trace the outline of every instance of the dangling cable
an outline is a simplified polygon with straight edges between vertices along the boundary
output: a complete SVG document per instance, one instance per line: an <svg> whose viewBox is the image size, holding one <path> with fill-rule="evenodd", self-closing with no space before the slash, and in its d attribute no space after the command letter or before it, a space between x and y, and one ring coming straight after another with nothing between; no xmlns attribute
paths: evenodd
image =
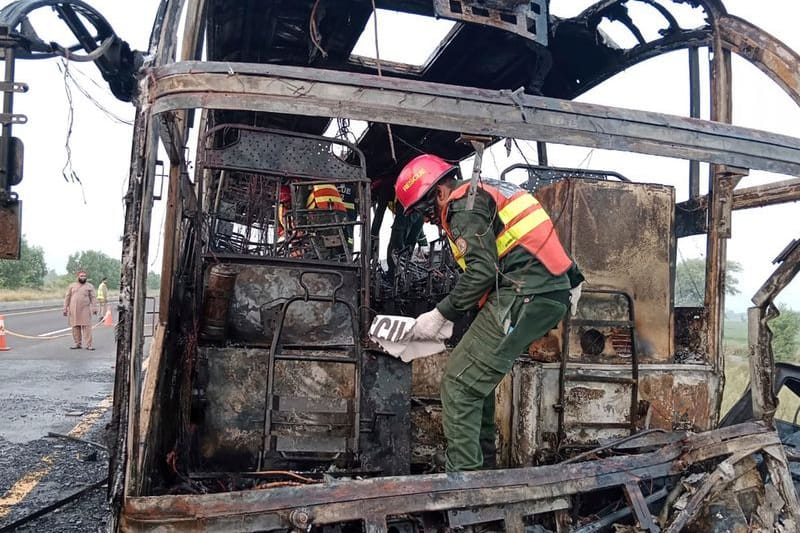
<svg viewBox="0 0 800 533"><path fill-rule="evenodd" d="M321 54L323 58L328 58L328 53L321 47L321 36L318 30L316 19L316 13L320 0L316 0L312 8L309 20L309 36L313 44Z"/></svg>
<svg viewBox="0 0 800 533"><path fill-rule="evenodd" d="M63 74L65 91L68 104L68 111L67 130L65 142L66 160L62 170L62 174L66 182L77 182L81 188L81 192L84 204L86 204L85 192L81 181L75 172L72 166L71 137L73 129L74 119L74 110L72 94L69 82L68 61L62 58L62 65L57 66Z"/></svg>
<svg viewBox="0 0 800 533"><path fill-rule="evenodd" d="M371 0L373 12L374 34L376 61L378 76L382 78L382 73L380 55L379 51L377 9L376 10L375 0ZM393 138L391 124L386 123L391 154L393 162L397 162L397 160Z"/></svg>

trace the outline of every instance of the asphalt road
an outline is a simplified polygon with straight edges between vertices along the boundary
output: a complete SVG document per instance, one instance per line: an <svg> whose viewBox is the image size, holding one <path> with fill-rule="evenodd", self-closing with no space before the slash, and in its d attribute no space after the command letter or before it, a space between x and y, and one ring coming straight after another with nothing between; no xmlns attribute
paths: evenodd
<svg viewBox="0 0 800 533"><path fill-rule="evenodd" d="M46 438L48 432L67 434L87 440L102 441L105 425L109 419L114 377L115 351L114 327L99 325L93 330L95 351L68 349L73 343L69 327L60 306L0 312L5 318L7 351L0 351L0 530L9 524L103 479L107 472L107 454L83 443L57 438ZM107 522L108 510L105 504L105 489L101 487L85 495L81 499L15 530L69 532L102 530Z"/></svg>
<svg viewBox="0 0 800 533"><path fill-rule="evenodd" d="M5 313L6 341L11 350L0 353L0 438L19 443L42 437L49 431L65 433L77 424L83 414L110 396L113 387L115 352L114 328L100 325L93 330L95 351L68 349L73 343L69 327L60 307L52 308L12 311Z"/></svg>

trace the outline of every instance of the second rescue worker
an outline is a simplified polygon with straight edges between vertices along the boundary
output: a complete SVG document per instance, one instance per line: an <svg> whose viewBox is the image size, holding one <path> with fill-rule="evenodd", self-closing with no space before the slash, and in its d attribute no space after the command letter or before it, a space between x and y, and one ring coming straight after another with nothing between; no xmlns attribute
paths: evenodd
<svg viewBox="0 0 800 533"><path fill-rule="evenodd" d="M574 294L573 311L576 305L583 277L562 246L547 212L532 195L511 183L483 179L478 188L473 209L466 210L468 182L457 180L458 169L436 156L427 154L416 157L402 169L395 186L397 198L405 209L419 212L429 221L442 227L447 235L455 259L464 271L453 290L431 311L419 316L409 336L416 339L441 339L443 326L476 306L482 307L473 323L450 355L441 384L444 432L447 442L446 471L467 471L494 466L495 444L495 388L512 367L514 361L535 340L543 336L561 321L570 306L570 294Z"/></svg>

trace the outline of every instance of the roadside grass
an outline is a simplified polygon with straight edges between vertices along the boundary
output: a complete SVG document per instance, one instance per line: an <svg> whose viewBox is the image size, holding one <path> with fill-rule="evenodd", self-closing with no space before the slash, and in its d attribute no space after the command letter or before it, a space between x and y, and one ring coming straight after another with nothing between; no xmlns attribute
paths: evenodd
<svg viewBox="0 0 800 533"><path fill-rule="evenodd" d="M65 284L62 288L58 286L41 289L19 288L21 289L0 289L0 302L13 302L24 301L47 300L62 300L64 299L67 286ZM115 299L118 295L118 291L109 291L108 299Z"/></svg>
<svg viewBox="0 0 800 533"><path fill-rule="evenodd" d="M723 348L725 355L725 386L721 408L721 415L724 416L727 412L743 395L749 383L749 372L747 334L747 322L740 321L726 320L724 325L723 338ZM800 399L785 387L778 395L779 403L776 418L787 421L792 422L800 406ZM796 354L795 359L790 362L800 363L800 354Z"/></svg>
<svg viewBox="0 0 800 533"><path fill-rule="evenodd" d="M0 302L28 301L37 300L42 300L63 299L65 293L66 287L62 288L55 288L39 290L26 288L20 289L0 289Z"/></svg>

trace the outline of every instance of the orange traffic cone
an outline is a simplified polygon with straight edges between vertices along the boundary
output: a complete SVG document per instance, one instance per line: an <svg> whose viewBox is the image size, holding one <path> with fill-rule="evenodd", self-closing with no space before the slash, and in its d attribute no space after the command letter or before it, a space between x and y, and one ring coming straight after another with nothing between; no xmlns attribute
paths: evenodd
<svg viewBox="0 0 800 533"><path fill-rule="evenodd" d="M6 343L6 332L4 322L4 315L0 315L0 351L9 351L10 349Z"/></svg>
<svg viewBox="0 0 800 533"><path fill-rule="evenodd" d="M112 327L113 325L113 317L111 307L109 306L105 315L103 322L104 326Z"/></svg>

